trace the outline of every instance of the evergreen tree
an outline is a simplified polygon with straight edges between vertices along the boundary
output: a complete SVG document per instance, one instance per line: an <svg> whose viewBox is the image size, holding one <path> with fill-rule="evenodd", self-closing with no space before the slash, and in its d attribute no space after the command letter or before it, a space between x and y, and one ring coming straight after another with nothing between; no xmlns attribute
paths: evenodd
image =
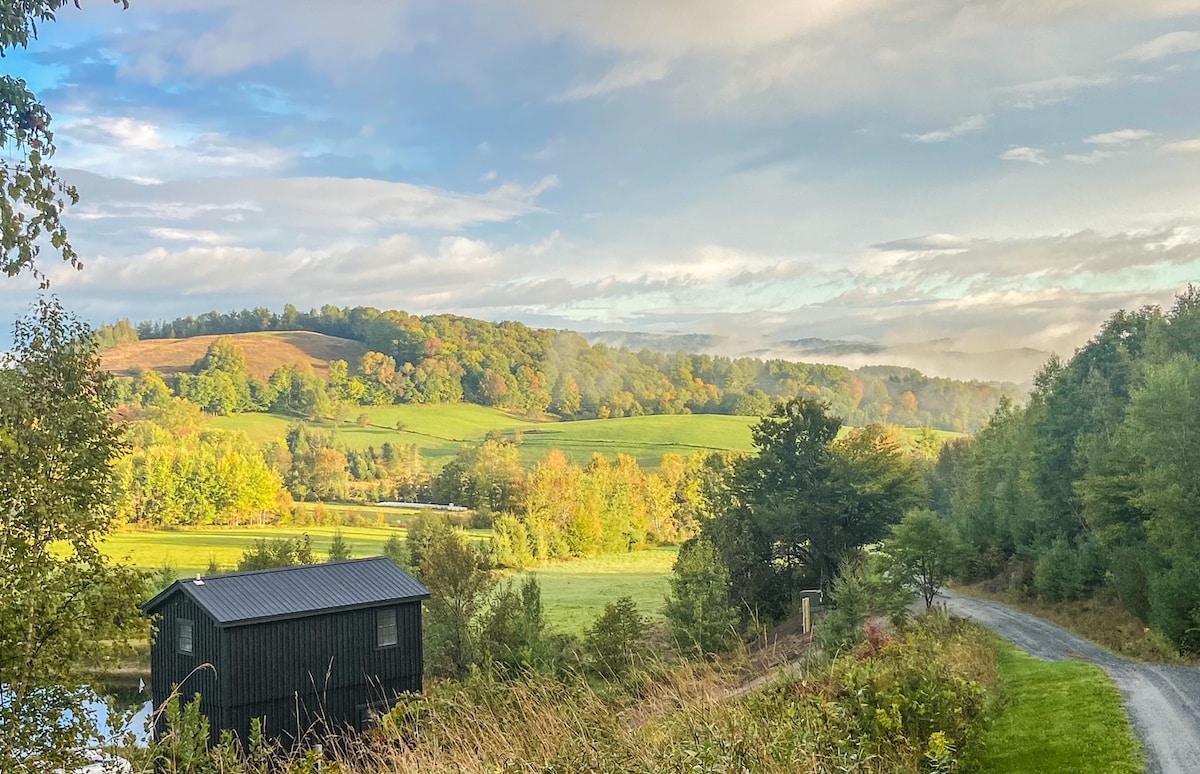
<svg viewBox="0 0 1200 774"><path fill-rule="evenodd" d="M722 653L736 641L738 633L738 615L730 600L729 573L711 542L703 537L686 542L681 549L674 565L664 612L676 640L683 649L703 656Z"/></svg>

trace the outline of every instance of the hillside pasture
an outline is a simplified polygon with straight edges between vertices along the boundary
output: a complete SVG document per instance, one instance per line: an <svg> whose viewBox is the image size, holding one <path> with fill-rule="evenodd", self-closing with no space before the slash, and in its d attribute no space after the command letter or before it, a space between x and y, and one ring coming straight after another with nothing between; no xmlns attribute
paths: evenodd
<svg viewBox="0 0 1200 774"><path fill-rule="evenodd" d="M578 463L586 463L595 452L614 458L618 453L631 454L645 467L657 467L663 454L670 452L684 455L703 450L750 450L750 428L757 418L716 415L662 415L565 422L533 421L493 409L470 404L404 405L381 407L364 407L356 413L367 415L365 426L353 421L338 423L322 421L311 424L337 430L342 443L351 449L380 448L384 442L415 445L434 468L439 468L464 446L482 443L490 434L511 440L521 438L521 459L529 464L540 461L553 449L561 449ZM256 444L286 437L287 427L297 419L275 414L249 413L211 418L212 427L245 432Z"/></svg>
<svg viewBox="0 0 1200 774"><path fill-rule="evenodd" d="M471 404L444 404L440 405L401 405L352 409L354 421L361 414L366 416L366 423L319 421L310 424L337 430L341 443L351 449L380 448L385 441L400 445L415 445L434 469L438 469L464 446L482 443L489 435L521 441L520 456L524 463L535 463L557 448L578 464L586 464L596 452L614 459L618 453L632 455L643 468L656 468L665 453L685 455L698 451L721 450L748 452L752 450L751 429L759 418L710 414L660 415L573 421L538 421L512 415L499 410ZM243 431L257 444L285 438L288 426L297 421L294 417L259 412L211 418L213 428ZM933 431L942 442L963 436L955 432ZM921 432L919 428L904 429L911 440Z"/></svg>
<svg viewBox="0 0 1200 774"><path fill-rule="evenodd" d="M309 365L318 376L327 379L330 361L345 360L353 368L367 350L362 343L305 331L281 331L237 334L236 339L238 346L245 355L249 374L265 381L281 365ZM150 339L117 345L101 353L101 368L117 375L131 376L142 370L154 370L164 375L190 372L195 362L204 356L212 342L220 336L208 335L181 339Z"/></svg>

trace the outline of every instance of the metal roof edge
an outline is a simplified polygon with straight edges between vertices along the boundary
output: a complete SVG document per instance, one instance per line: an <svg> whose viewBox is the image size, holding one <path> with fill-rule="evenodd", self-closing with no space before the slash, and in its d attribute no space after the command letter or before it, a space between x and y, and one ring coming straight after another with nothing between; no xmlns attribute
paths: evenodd
<svg viewBox="0 0 1200 774"><path fill-rule="evenodd" d="M356 610L419 602L429 599L431 595L427 592L422 594L361 603L287 613L261 616L253 618L219 621L213 616L216 628L229 629L249 625L313 617ZM207 612L212 613L205 608Z"/></svg>
<svg viewBox="0 0 1200 774"><path fill-rule="evenodd" d="M166 598L176 591L180 591L184 590L182 579L177 579L148 600L138 605L143 613L149 613L163 603Z"/></svg>

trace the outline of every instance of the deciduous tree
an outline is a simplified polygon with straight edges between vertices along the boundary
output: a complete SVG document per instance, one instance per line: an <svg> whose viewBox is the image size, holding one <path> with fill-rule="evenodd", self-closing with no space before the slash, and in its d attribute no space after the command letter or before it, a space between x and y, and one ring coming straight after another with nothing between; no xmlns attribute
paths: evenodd
<svg viewBox="0 0 1200 774"><path fill-rule="evenodd" d="M110 422L110 381L100 369L92 336L54 301L40 301L33 316L16 325L14 351L0 362L0 729L0 772L42 772L81 765L80 752L97 737L87 706L89 672L125 651L130 637L146 631L137 606L143 587L142 576L130 568L108 563L97 545L112 523L115 496L113 462L123 449L118 429Z"/></svg>
<svg viewBox="0 0 1200 774"><path fill-rule="evenodd" d="M937 593L959 568L963 552L962 542L952 524L938 517L936 513L927 509L914 509L905 514L902 521L893 528L890 538L885 542L883 550L888 559L887 566L895 578L903 585L921 595L927 609L931 608L933 600Z"/></svg>

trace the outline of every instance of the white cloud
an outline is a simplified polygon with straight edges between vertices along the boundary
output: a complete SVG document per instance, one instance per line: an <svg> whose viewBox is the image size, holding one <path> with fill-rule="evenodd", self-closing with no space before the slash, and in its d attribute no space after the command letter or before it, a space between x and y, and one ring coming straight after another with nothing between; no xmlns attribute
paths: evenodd
<svg viewBox="0 0 1200 774"><path fill-rule="evenodd" d="M1122 145L1153 137L1157 133L1142 129L1125 129L1093 135L1083 141L1090 144L1107 145Z"/></svg>
<svg viewBox="0 0 1200 774"><path fill-rule="evenodd" d="M1112 158L1114 154L1112 152L1097 149L1085 154L1066 154L1062 156L1063 160L1075 163L1090 164L1095 164L1107 159Z"/></svg>
<svg viewBox="0 0 1200 774"><path fill-rule="evenodd" d="M1200 153L1200 138L1195 138L1168 143L1162 146L1163 150L1174 152L1193 153Z"/></svg>
<svg viewBox="0 0 1200 774"><path fill-rule="evenodd" d="M596 81L577 83L555 98L554 101L576 101L596 97L662 80L669 74L670 69L667 60L632 60L620 62Z"/></svg>
<svg viewBox="0 0 1200 774"><path fill-rule="evenodd" d="M991 121L990 116L983 114L978 114L969 117L951 126L917 135L906 135L909 139L923 143L934 143L946 141L987 127Z"/></svg>
<svg viewBox="0 0 1200 774"><path fill-rule="evenodd" d="M83 118L67 118L56 133L60 151L56 159L60 166L71 166L94 172L155 181L170 178L216 174L223 175L279 169L292 159L292 154L281 149L212 132L197 132L181 126L169 126L128 116L99 116Z"/></svg>
<svg viewBox="0 0 1200 774"><path fill-rule="evenodd" d="M1025 110L1063 102L1079 92L1111 85L1116 79L1110 75L1057 75L1047 78L998 87L995 91L996 98L1006 107Z"/></svg>
<svg viewBox="0 0 1200 774"><path fill-rule="evenodd" d="M453 231L480 224L502 222L538 211L537 199L558 182L552 174L531 185L507 183L481 193L462 193L408 183L371 179L301 177L283 178L230 178L214 177L143 184L71 170L68 174L81 190L82 200L70 216L86 220L128 224L126 228L158 228L216 232L228 236L231 243L303 244L313 246L366 234L379 234L409 227Z"/></svg>
<svg viewBox="0 0 1200 774"><path fill-rule="evenodd" d="M1171 56L1200 50L1200 32L1188 31L1177 31L1162 35L1132 48L1121 55L1120 59L1133 60L1145 62L1157 60Z"/></svg>
<svg viewBox="0 0 1200 774"><path fill-rule="evenodd" d="M194 242L204 244L220 244L227 241L227 237L210 230L196 230L162 227L153 227L147 230L153 238L165 241L179 241Z"/></svg>
<svg viewBox="0 0 1200 774"><path fill-rule="evenodd" d="M1037 165L1043 165L1048 163L1045 151L1039 148L1029 147L1012 147L1000 155L1000 158L1004 160L1025 162Z"/></svg>
<svg viewBox="0 0 1200 774"><path fill-rule="evenodd" d="M179 71L208 76L221 76L292 58L304 59L319 71L340 76L352 74L356 68L388 52L410 50L424 40L411 24L408 0L356 0L352 3L338 4L276 0L174 0L162 9L167 12L215 12L222 17L215 27L199 35L175 26L152 36L139 35L123 72L157 80Z"/></svg>

